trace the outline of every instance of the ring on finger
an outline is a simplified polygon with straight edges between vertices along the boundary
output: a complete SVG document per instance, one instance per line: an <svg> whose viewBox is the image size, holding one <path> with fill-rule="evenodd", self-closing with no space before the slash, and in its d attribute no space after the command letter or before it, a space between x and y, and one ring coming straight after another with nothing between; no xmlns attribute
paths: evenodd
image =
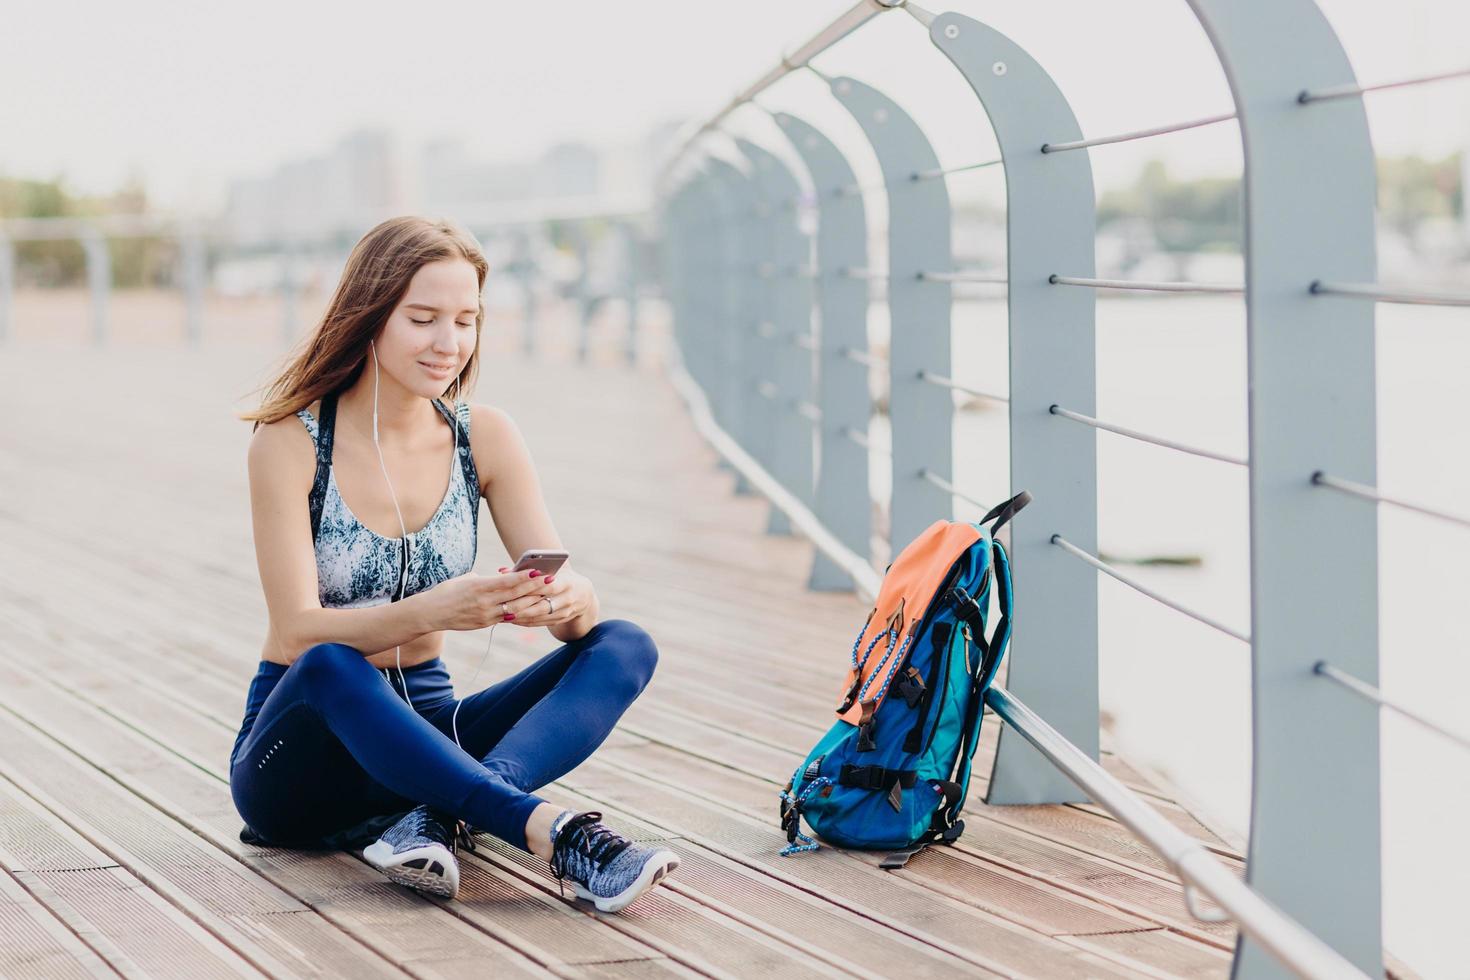
<svg viewBox="0 0 1470 980"><path fill-rule="evenodd" d="M555 607L551 597L544 596L543 599L548 605L548 615L549 615L555 612Z"/></svg>

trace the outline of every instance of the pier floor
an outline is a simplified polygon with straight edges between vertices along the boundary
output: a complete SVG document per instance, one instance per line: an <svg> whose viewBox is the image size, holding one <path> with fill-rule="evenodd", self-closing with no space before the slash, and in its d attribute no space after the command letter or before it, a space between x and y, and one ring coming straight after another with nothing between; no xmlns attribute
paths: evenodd
<svg viewBox="0 0 1470 980"><path fill-rule="evenodd" d="M563 347L531 359L492 342L475 400L502 405L517 418L535 455L554 520L580 568L597 584L605 616L633 619L652 632L662 654L655 680L595 757L542 794L674 847L684 860L676 876L616 916L562 898L543 863L485 836L465 859L460 899L433 901L387 882L355 854L288 851L243 845L227 785L226 763L267 621L252 546L245 459L251 426L233 418L279 353L267 343L92 347L25 340L0 349L0 818L0 974L7 976L656 976L955 976L1111 977L1227 975L1234 929L1190 918L1178 882L1159 859L1095 806L986 807L983 755L958 846L928 849L901 871L878 870L879 855L833 848L782 859L777 790L831 720L831 694L863 607L849 594L810 594L804 586L812 549L800 539L765 536L766 505L736 494L651 357L630 368L604 348L582 366ZM502 627L477 683L484 685L555 647L549 634ZM1118 757L1107 766L1237 870L1241 858ZM451 635L445 657L463 694L486 647L484 633ZM477 569L492 573L505 559L492 523L483 520Z"/></svg>

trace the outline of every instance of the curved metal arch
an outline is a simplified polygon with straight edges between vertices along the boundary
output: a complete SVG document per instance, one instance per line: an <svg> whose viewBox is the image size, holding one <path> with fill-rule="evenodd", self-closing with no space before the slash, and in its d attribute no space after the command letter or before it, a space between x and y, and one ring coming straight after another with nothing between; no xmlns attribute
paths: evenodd
<svg viewBox="0 0 1470 980"><path fill-rule="evenodd" d="M891 322L889 412L892 435L892 489L889 538L895 554L937 519L951 514L952 498L920 475L924 469L947 475L953 472L953 404L950 392L919 380L919 371L950 376L952 291L950 283L919 278L921 271L949 271L952 267L950 200L943 181L912 181L913 174L938 168L938 161L928 139L910 115L880 91L847 76L829 79L830 90L859 124L878 159L888 195L888 302Z"/></svg>
<svg viewBox="0 0 1470 980"><path fill-rule="evenodd" d="M746 139L735 138L735 145L750 163L750 178L758 205L751 218L759 244L753 295L761 297L761 314L748 324L742 324L747 355L743 385L756 393L765 382L774 386L769 396L751 395L752 411L746 416L751 436L750 451L782 485L809 507L812 497L811 426L794 410L794 404L811 401L810 359L806 353L790 346L790 337L810 333L811 311L810 281L795 273L809 264L809 243L798 227L795 211L785 205L799 196L799 185L785 163L767 150ZM766 532L774 534L791 534L791 520L778 508L772 507Z"/></svg>
<svg viewBox="0 0 1470 980"><path fill-rule="evenodd" d="M1253 780L1248 876L1251 886L1370 975L1382 975L1379 733L1376 706L1344 697L1312 672L1323 656L1370 684L1378 678L1377 514L1345 497L1312 493L1311 473L1322 468L1368 484L1376 483L1374 304L1311 295L1314 279L1370 282L1376 279L1374 219L1376 180L1372 144L1360 98L1300 104L1299 93L1357 83L1350 64L1330 25L1313 0L1188 0L1217 53L1232 91L1242 132L1249 396ZM1258 944L1242 939L1236 959L1235 976L1285 976ZM1290 57L1282 57L1277 39L1290 39Z"/></svg>
<svg viewBox="0 0 1470 980"><path fill-rule="evenodd" d="M1045 70L1013 41L988 26L958 14L942 14L930 26L931 40L968 81L988 116L1004 161L1007 201L1011 492L1030 491L1034 501L1013 520L1011 558L1017 582L1015 630L1006 686L1094 761L1099 753L1098 660L1098 586L1096 573L1050 544L1058 532L1090 552L1096 552L1097 518L1096 435L1091 429L1061 424L1048 410L1055 403L1095 406L1095 295L1091 290L1057 289L1048 279L1057 269L1078 269L1088 277L1094 269L1095 201L1090 161L1085 153L1044 154L1043 143L1082 137L1079 125L1065 97ZM1086 797L1020 734L1003 728L987 796L988 803L1084 802Z"/></svg>
<svg viewBox="0 0 1470 980"><path fill-rule="evenodd" d="M868 452L843 435L847 428L866 434L873 408L868 382L868 368L846 356L846 351L867 351L868 283L842 274L844 270L867 266L867 230L865 206L861 195L840 193L856 181L845 155L820 130L790 113L778 112L772 116L803 160L811 176L818 214L817 237L813 267L819 313L817 361L819 422L819 463L812 507L827 528L856 555L869 555L872 512ZM853 583L840 566L817 549L808 587L823 591L850 589Z"/></svg>

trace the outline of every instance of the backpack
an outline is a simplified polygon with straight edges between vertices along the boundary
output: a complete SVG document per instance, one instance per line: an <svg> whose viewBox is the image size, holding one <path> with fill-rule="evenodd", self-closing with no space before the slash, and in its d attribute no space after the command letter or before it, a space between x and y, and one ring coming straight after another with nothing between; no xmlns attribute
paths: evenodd
<svg viewBox="0 0 1470 980"><path fill-rule="evenodd" d="M780 817L789 844L780 851L783 856L819 848L817 842L799 831L802 817L819 837L840 847L893 851L881 866L902 867L912 855L932 842L953 843L963 831L962 811L983 713L984 698L1009 643L1012 599L1008 556L993 534L1032 499L1024 490L974 524L937 521L906 547L886 569L880 592L851 650L848 669L838 695L837 720L806 757L781 794ZM989 640L985 630L993 584L999 597L999 618Z"/></svg>

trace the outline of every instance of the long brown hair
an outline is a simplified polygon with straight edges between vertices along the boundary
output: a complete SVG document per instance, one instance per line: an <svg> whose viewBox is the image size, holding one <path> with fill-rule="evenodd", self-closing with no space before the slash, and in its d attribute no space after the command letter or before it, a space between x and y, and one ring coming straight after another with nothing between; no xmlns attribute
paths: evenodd
<svg viewBox="0 0 1470 980"><path fill-rule="evenodd" d="M370 344L405 293L414 274L428 262L461 258L474 265L482 292L489 266L477 241L468 232L446 220L433 220L415 216L400 216L383 221L362 237L354 247L322 320L291 355L275 379L257 389L266 392L258 409L237 416L258 426L287 417L327 394L351 387L364 369ZM471 389L478 374L481 329L484 319L483 298L477 309L475 349L459 376L460 390Z"/></svg>

